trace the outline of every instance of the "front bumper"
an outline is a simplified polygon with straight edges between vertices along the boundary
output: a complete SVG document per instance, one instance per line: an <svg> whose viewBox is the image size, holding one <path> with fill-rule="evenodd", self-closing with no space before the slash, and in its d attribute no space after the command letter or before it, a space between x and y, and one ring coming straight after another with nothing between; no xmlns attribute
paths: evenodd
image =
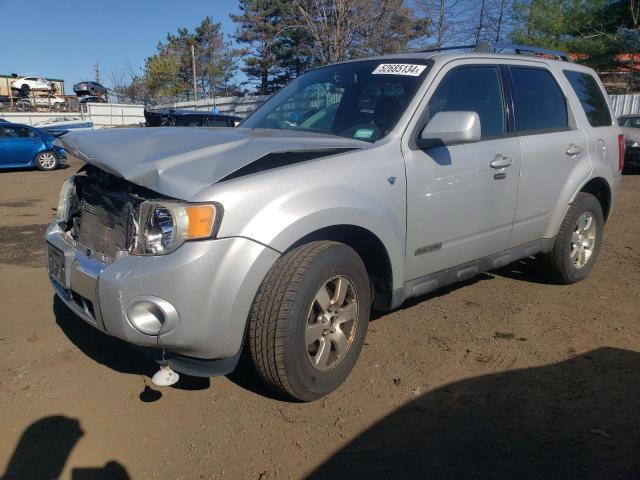
<svg viewBox="0 0 640 480"><path fill-rule="evenodd" d="M86 255L72 244L54 222L46 232L47 259L61 251L64 261L64 276L51 271L51 262L47 261L50 279L56 293L65 304L81 318L101 331L141 347L157 347L162 344L170 352L199 359L221 359L234 357L241 349L246 323L252 302L263 278L279 256L278 252L246 238L230 238L186 243L167 256L122 256L110 264L104 264ZM134 328L127 317L128 306L138 298L156 297L172 304L180 317L173 328L158 335L148 335Z"/></svg>

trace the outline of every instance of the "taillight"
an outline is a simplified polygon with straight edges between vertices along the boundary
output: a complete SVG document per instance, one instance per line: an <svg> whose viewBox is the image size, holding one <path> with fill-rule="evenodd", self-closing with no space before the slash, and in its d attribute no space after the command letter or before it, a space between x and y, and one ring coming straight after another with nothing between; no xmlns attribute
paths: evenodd
<svg viewBox="0 0 640 480"><path fill-rule="evenodd" d="M619 171L622 171L624 167L625 147L625 139L623 134L618 135L619 158Z"/></svg>

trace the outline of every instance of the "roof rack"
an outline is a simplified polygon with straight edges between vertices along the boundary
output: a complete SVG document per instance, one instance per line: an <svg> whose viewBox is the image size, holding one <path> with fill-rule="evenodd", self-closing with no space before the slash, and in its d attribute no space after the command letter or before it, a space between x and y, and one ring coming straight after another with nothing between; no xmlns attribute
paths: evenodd
<svg viewBox="0 0 640 480"><path fill-rule="evenodd" d="M425 53L455 50L468 50L472 49L476 52L481 52L486 53L504 50L512 50L517 54L534 56L543 55L550 56L563 61L570 61L566 52L538 47L518 44L500 43L493 43L482 41L476 44L470 45L451 46L419 50L418 53Z"/></svg>
<svg viewBox="0 0 640 480"><path fill-rule="evenodd" d="M566 52L527 45L502 43L489 44L495 50L514 50L516 54L527 55L545 55L553 57L563 61L569 61L569 58Z"/></svg>

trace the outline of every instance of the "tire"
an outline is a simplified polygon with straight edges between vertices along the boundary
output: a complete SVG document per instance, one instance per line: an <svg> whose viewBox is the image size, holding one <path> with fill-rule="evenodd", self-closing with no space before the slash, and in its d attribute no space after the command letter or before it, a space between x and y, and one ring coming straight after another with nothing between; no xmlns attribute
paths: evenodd
<svg viewBox="0 0 640 480"><path fill-rule="evenodd" d="M604 218L601 205L595 196L580 191L570 206L562 223L551 252L547 253L544 257L548 273L560 284L573 284L586 278L593 268L600 251L604 230ZM588 229L584 229L586 221L590 221ZM575 232L583 236L574 238ZM591 225L595 230L591 232ZM578 245L582 245L582 251Z"/></svg>
<svg viewBox="0 0 640 480"><path fill-rule="evenodd" d="M20 89L21 94L25 97L28 97L30 92L30 86L27 84L23 84Z"/></svg>
<svg viewBox="0 0 640 480"><path fill-rule="evenodd" d="M274 265L263 281L254 300L249 319L248 343L251 358L259 377L270 388L298 401L311 401L323 397L342 384L353 368L363 345L371 310L371 293L366 268L357 253L347 245L330 241L317 241L300 246L283 255Z"/></svg>
<svg viewBox="0 0 640 480"><path fill-rule="evenodd" d="M44 151L39 153L36 157L36 166L39 170L46 171L50 171L55 170L58 166L58 159L55 153L48 151Z"/></svg>

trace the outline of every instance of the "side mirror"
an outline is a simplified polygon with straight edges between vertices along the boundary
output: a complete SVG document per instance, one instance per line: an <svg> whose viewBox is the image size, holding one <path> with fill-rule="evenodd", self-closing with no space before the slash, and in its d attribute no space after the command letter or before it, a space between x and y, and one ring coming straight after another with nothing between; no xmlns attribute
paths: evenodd
<svg viewBox="0 0 640 480"><path fill-rule="evenodd" d="M423 129L416 143L419 148L425 148L437 146L475 142L481 140L481 128L479 116L476 112L466 111L443 111L437 113L434 116Z"/></svg>

